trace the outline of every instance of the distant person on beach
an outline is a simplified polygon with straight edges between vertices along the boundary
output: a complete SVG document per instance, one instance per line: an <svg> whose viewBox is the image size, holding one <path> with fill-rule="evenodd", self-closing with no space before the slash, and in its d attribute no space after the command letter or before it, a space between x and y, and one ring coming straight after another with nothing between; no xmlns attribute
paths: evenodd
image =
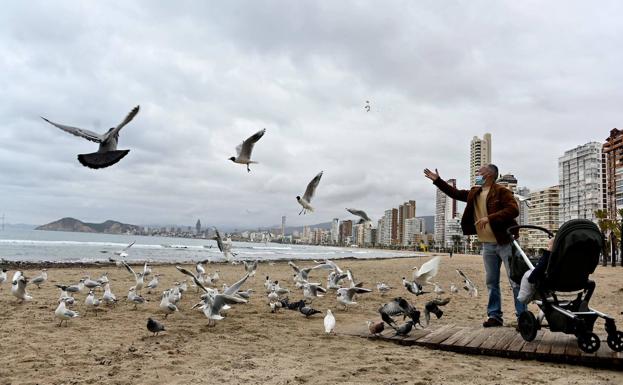
<svg viewBox="0 0 623 385"><path fill-rule="evenodd" d="M440 177L437 170L433 172L425 168L424 173L440 190L453 199L466 202L466 206L461 219L461 227L464 235L477 235L482 245L482 253L485 271L485 278L488 291L487 320L483 322L483 327L494 327L503 325L503 315L501 303L500 280L500 269L503 262L512 288L516 314L517 318L527 307L517 299L519 288L509 277L509 261L512 251L511 243L512 239L505 233L508 228L518 224L515 220L519 213L518 205L511 191L505 187L495 183L498 177L498 169L493 163L479 168L476 178L476 185L468 190L460 190L451 186Z"/></svg>

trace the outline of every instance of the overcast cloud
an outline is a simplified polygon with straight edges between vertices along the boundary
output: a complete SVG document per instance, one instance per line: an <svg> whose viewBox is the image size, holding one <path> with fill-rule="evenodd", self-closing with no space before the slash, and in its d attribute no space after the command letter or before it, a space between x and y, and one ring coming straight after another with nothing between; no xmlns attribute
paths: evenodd
<svg viewBox="0 0 623 385"><path fill-rule="evenodd" d="M418 216L434 213L434 187L422 175L423 167L438 168L443 177L457 177L459 186L468 187L469 143L474 135L493 134L493 162L532 190L558 184L557 158L566 150L590 141L603 141L611 128L620 126L623 95L623 30L621 2L527 1L281 1L118 1L12 1L4 3L0 19L0 207L9 222L42 224L67 215L96 223L110 218L134 224L178 223L192 225L199 217L205 224L250 227L278 224L283 214L291 225L311 224L349 216L344 207L364 208L372 218L408 199L416 199ZM121 131L120 148L132 150L119 164L101 171L83 168L75 155L96 151L97 145L65 133L42 121L39 117L103 132L120 121L137 103L142 107L138 117ZM268 131L255 148L252 172L227 160L241 141L263 127ZM299 217L296 198L319 170L325 172L313 202L315 214ZM370 113L363 110L366 99L372 104Z"/></svg>

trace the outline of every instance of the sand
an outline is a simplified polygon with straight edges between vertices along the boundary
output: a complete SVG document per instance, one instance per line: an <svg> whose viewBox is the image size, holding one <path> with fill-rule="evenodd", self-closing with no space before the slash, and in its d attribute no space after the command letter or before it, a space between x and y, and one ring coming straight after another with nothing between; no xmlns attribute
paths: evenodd
<svg viewBox="0 0 623 385"><path fill-rule="evenodd" d="M108 271L113 291L122 299L134 280L126 271L113 266L81 268L48 268L49 280L39 291L35 286L28 289L34 298L31 303L17 304L6 282L0 292L0 384L305 384L530 384L539 383L562 384L623 384L623 373L608 370L524 360L464 355L418 347L408 347L339 334L355 327L365 328L365 320L379 318L375 309L394 296L405 296L421 307L432 294L414 298L401 287L401 277L410 274L411 268L425 261L426 257L385 260L337 261L344 268L351 268L357 278L371 287L378 281L385 281L395 288L384 298L378 292L358 297L358 305L347 311L337 308L334 294L315 300L312 306L321 310L332 309L337 320L336 336L325 336L323 329L323 314L306 320L300 313L284 310L271 315L265 299L263 283L266 274L292 289L291 270L287 263L260 264L257 276L247 285L257 292L248 304L233 307L215 327L208 327L203 313L189 309L199 296L192 288L182 300L181 311L164 320L168 331L154 338L144 327L148 316L164 319L158 312L159 293L145 294L150 302L136 310L122 300L116 307L100 311L98 316L84 314L84 293L77 296L79 303L73 308L81 312L81 317L70 321L68 327L59 327L53 313L57 303L58 291L52 284L75 282L86 273L96 277ZM463 293L452 295L443 317L432 322L436 326L450 323L478 327L485 318L486 294L481 257L456 255L452 258L443 255L438 281L447 287L450 282L460 283L454 268L461 268L477 283L481 294L476 298L469 298ZM620 314L623 309L623 268L599 267L593 277L598 283L592 306L615 317L619 327L623 329L623 320ZM220 270L221 282L232 283L243 275L243 265L209 264L208 271ZM154 271L161 273L161 289L184 277L171 266L154 266ZM512 319L511 293L507 280L502 281L506 322ZM324 283L327 273L321 272L311 276ZM303 297L296 289L289 297L294 300ZM596 330L603 334L603 321L597 321ZM26 276L36 276L37 270L28 270ZM306 267L311 262L299 262Z"/></svg>

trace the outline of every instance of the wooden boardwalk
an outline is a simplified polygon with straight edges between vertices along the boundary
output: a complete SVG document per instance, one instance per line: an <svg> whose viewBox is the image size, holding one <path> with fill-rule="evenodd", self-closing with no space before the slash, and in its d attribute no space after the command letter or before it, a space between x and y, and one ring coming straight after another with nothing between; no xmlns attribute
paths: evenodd
<svg viewBox="0 0 623 385"><path fill-rule="evenodd" d="M393 330L387 330L380 336L370 336L366 327L356 332L343 334L352 335L370 339L387 341L403 345L412 345L467 354L485 355L510 358L527 359L601 367L619 370L623 370L623 353L613 352L607 345L605 336L600 336L601 345L598 351L594 353L585 353L578 348L575 336L562 333L553 333L545 329L540 330L534 340L530 342L525 342L519 333L513 328L506 327L488 328L474 328L451 325L445 325L434 329L413 330L408 337L393 337Z"/></svg>

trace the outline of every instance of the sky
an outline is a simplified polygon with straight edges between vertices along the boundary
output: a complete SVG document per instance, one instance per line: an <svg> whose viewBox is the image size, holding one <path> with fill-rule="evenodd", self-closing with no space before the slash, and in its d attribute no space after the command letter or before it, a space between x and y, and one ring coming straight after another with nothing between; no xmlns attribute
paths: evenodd
<svg viewBox="0 0 623 385"><path fill-rule="evenodd" d="M603 141L613 127L621 127L623 88L623 3L616 1L589 2L581 1L281 1L6 1L0 19L0 208L9 223L43 224L68 215L91 223L112 219L134 224L206 224L251 228L279 224L285 214L289 225L307 225L350 217L345 207L364 209L375 221L388 209L415 198L418 216L434 214L435 187L423 176L423 168L437 168L443 178L457 178L459 187L468 188L470 139L492 133L492 159L502 173L513 173L521 186L537 189L558 184L558 158L567 150L591 141ZM101 132L117 125L136 104L141 113L121 131L119 148L131 151L119 164L93 171L79 164L75 155L97 151L97 145L66 133L42 121L40 115L57 122ZM268 130L254 148L252 172L228 160L240 142L262 128ZM303 193L308 182L321 170L325 171L312 203L315 213L301 216L295 197Z"/></svg>

